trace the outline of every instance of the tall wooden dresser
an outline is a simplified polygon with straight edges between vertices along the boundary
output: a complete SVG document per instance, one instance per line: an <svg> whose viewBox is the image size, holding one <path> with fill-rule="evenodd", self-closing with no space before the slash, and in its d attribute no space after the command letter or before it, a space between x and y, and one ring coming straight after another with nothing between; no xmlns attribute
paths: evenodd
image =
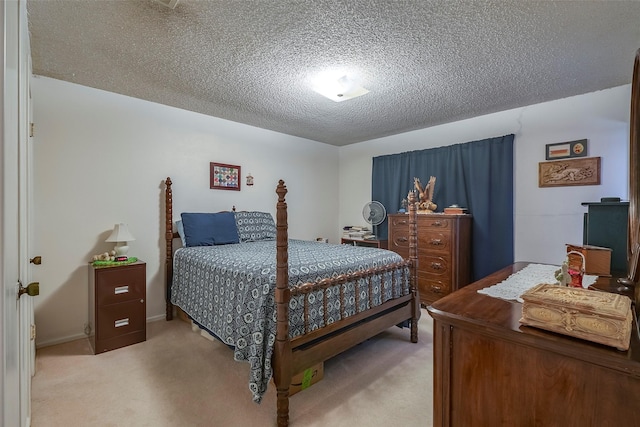
<svg viewBox="0 0 640 427"><path fill-rule="evenodd" d="M438 299L470 283L471 275L471 248L470 244L472 216L467 214L457 215L435 213L417 215L418 240L417 244L418 252L417 284L419 291L421 304L426 306ZM388 218L388 247L406 259L409 255L409 218L407 214L390 214Z"/></svg>

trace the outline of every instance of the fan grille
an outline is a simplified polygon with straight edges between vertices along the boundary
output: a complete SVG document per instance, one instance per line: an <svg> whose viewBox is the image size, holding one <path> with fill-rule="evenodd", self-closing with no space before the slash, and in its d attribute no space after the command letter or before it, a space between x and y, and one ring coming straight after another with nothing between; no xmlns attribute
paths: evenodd
<svg viewBox="0 0 640 427"><path fill-rule="evenodd" d="M363 216L366 221L371 224L375 226L381 224L384 220L386 216L386 210L384 206L380 202L376 201L372 201L364 205L363 211Z"/></svg>

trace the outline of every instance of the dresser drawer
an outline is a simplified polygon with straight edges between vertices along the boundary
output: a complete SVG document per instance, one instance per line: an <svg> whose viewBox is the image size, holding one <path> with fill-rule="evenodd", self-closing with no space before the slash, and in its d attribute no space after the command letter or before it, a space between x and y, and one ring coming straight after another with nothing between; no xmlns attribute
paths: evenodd
<svg viewBox="0 0 640 427"><path fill-rule="evenodd" d="M449 230L452 229L452 225L454 220L450 218L442 217L435 215L431 215L427 216L418 218L418 231L419 235L424 229L424 231L436 229L445 229Z"/></svg>
<svg viewBox="0 0 640 427"><path fill-rule="evenodd" d="M400 215L396 215L392 216L389 217L389 225L388 225L390 229L392 228L400 230L401 229L406 229L406 230L408 234L409 222L409 216L404 214Z"/></svg>
<svg viewBox="0 0 640 427"><path fill-rule="evenodd" d="M113 304L99 308L96 313L97 317L97 327L96 334L100 337L100 341L119 336L146 329L146 311L143 299L116 304Z"/></svg>
<svg viewBox="0 0 640 427"><path fill-rule="evenodd" d="M451 248L451 234L449 229L436 230L434 229L428 229L428 230L418 235L418 251L427 255L435 251L443 251L448 253Z"/></svg>
<svg viewBox="0 0 640 427"><path fill-rule="evenodd" d="M429 229L429 232L424 232L418 235L417 249L419 254L425 254L433 253L433 251L450 252L451 248L451 235L450 230L446 229L440 230ZM409 249L409 235L408 230L393 230L392 234L389 241L389 249L394 251L407 258Z"/></svg>
<svg viewBox="0 0 640 427"><path fill-rule="evenodd" d="M408 230L395 230L389 235L388 246L389 244L389 249L395 251L401 253L397 251L405 251L408 255L409 243L409 235Z"/></svg>
<svg viewBox="0 0 640 427"><path fill-rule="evenodd" d="M443 280L439 280L429 276L418 276L418 287L421 301L427 301L432 302L450 293L451 289L449 284L448 279Z"/></svg>
<svg viewBox="0 0 640 427"><path fill-rule="evenodd" d="M443 278L449 278L451 274L450 257L434 255L427 255L420 252L419 255L418 274L426 274Z"/></svg>
<svg viewBox="0 0 640 427"><path fill-rule="evenodd" d="M144 299L146 292L146 277L144 265L127 268L104 268L97 272L99 276L99 283L96 289L97 306L101 306L135 300Z"/></svg>

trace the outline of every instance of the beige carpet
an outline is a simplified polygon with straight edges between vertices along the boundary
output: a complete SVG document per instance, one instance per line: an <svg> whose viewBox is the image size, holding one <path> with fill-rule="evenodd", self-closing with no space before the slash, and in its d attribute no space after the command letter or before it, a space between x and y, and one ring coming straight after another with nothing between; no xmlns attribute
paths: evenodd
<svg viewBox="0 0 640 427"><path fill-rule="evenodd" d="M147 341L99 355L92 355L88 341L84 340L38 349L36 356L36 373L32 382L32 423L33 427L68 426L276 426L276 393L272 383L261 404L253 403L248 387L248 364L234 361L231 350L219 343L210 341L191 331L190 325L179 320L169 322L161 321L148 323ZM419 344L410 343L408 329L393 328L325 363L324 379L290 398L290 426L432 426L432 320L423 308L419 328Z"/></svg>

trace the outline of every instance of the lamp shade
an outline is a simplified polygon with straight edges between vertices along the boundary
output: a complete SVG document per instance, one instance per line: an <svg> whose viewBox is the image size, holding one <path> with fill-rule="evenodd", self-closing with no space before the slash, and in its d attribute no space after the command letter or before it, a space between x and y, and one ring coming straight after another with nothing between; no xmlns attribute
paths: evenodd
<svg viewBox="0 0 640 427"><path fill-rule="evenodd" d="M135 239L129 231L127 225L123 223L118 223L120 224L115 224L113 231L109 237L104 241L109 242L125 242L134 241Z"/></svg>

